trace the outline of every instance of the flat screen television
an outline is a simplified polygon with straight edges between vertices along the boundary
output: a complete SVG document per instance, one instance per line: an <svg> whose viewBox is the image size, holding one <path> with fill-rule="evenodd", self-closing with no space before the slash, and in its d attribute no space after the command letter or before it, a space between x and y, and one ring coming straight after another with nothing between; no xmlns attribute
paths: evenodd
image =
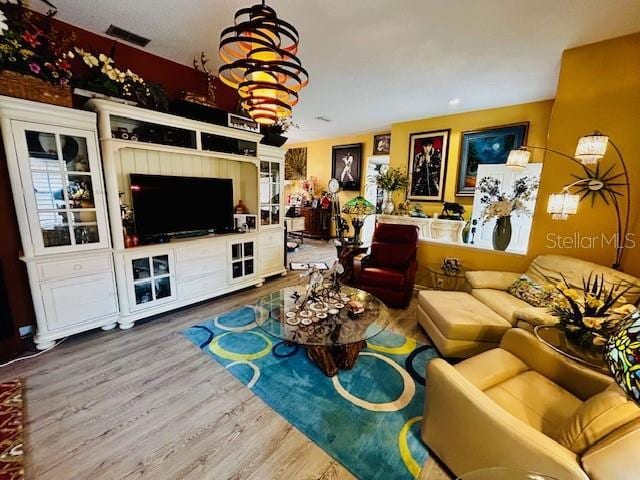
<svg viewBox="0 0 640 480"><path fill-rule="evenodd" d="M131 174L131 189L136 230L137 234L142 238L160 235L209 231L217 232L230 230L234 228L233 205L233 187L231 179Z"/></svg>

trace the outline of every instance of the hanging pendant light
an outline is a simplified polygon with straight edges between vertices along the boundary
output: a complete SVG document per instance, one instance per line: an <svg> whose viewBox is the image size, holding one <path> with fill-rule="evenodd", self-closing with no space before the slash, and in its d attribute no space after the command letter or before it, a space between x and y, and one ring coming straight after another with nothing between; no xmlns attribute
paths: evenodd
<svg viewBox="0 0 640 480"><path fill-rule="evenodd" d="M596 164L599 160L603 158L606 152L609 141L609 137L596 130L593 134L583 136L579 139L574 157L585 165L589 165Z"/></svg>
<svg viewBox="0 0 640 480"><path fill-rule="evenodd" d="M298 103L300 90L308 84L308 75L297 56L299 37L297 30L290 24L278 18L275 10L267 6L263 3L241 9L235 14L234 25L223 30L220 37L219 56L224 63L219 70L219 76L222 82L237 90L240 97L242 106L256 122L266 125L272 125L278 121L291 115L293 106Z"/></svg>

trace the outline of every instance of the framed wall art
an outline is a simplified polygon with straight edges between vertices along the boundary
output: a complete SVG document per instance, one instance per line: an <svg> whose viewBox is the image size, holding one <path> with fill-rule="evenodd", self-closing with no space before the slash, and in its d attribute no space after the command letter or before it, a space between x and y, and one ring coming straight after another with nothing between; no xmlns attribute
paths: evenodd
<svg viewBox="0 0 640 480"><path fill-rule="evenodd" d="M409 187L406 198L411 201L442 201L444 197L444 192L448 154L450 129L410 134L408 167L409 177Z"/></svg>
<svg viewBox="0 0 640 480"><path fill-rule="evenodd" d="M362 164L361 166L362 156L362 143L356 144L333 146L332 151L332 178L337 179L342 189L349 191L360 191Z"/></svg>
<svg viewBox="0 0 640 480"><path fill-rule="evenodd" d="M373 146L373 155L389 155L390 153L391 134L389 133L384 134L374 135Z"/></svg>
<svg viewBox="0 0 640 480"><path fill-rule="evenodd" d="M475 191L477 173L479 165L497 165L506 163L509 152L526 144L529 122L516 124L492 127L478 130L462 132L456 196L473 196Z"/></svg>
<svg viewBox="0 0 640 480"><path fill-rule="evenodd" d="M301 148L291 148L286 151L284 160L285 174L285 180L302 180L307 178L307 150L306 146Z"/></svg>

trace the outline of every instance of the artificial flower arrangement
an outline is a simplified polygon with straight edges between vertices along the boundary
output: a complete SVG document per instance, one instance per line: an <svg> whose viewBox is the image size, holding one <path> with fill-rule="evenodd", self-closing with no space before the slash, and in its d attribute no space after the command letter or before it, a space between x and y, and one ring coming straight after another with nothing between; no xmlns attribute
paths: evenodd
<svg viewBox="0 0 640 480"><path fill-rule="evenodd" d="M317 178L318 177L312 176L310 178L306 179L302 182L302 189L306 192L313 197L314 193L318 187L319 186L319 182Z"/></svg>
<svg viewBox="0 0 640 480"><path fill-rule="evenodd" d="M400 168L391 167L382 170L375 178L376 185L383 190L387 192L394 192L398 190L403 190L407 188L409 184L409 179L406 171Z"/></svg>
<svg viewBox="0 0 640 480"><path fill-rule="evenodd" d="M629 304L625 304L624 294L632 288L621 283L614 284L607 286L604 280L604 275L596 275L590 274L588 278L583 279L583 287L581 291L570 286L564 278L554 286L548 286L547 290L556 294L552 296L550 310L553 315L558 318L558 326L565 331L568 338L583 346L598 349L602 349L608 339L619 327L623 319L636 311L636 306Z"/></svg>
<svg viewBox="0 0 640 480"><path fill-rule="evenodd" d="M118 68L114 62L115 43L109 55L102 53L95 54L75 46L75 51L93 75L89 79L79 83L82 87L92 91L137 102L140 106L164 111L168 110L168 102L166 93L160 85L146 81L139 75L128 69Z"/></svg>
<svg viewBox="0 0 640 480"><path fill-rule="evenodd" d="M482 195L480 198L481 203L486 206L482 213L483 224L495 218L507 217L513 214L531 216L532 212L527 207L528 202L535 199L536 194L539 184L539 178L526 176L518 179L514 182L512 191L509 195L501 190L501 181L494 177L483 177L480 181L477 188Z"/></svg>
<svg viewBox="0 0 640 480"><path fill-rule="evenodd" d="M38 25L34 19L34 14L26 8L24 0L15 0L11 2L0 2L0 69L5 69L43 79L55 85L68 85L72 76L71 69L71 61L74 57L71 47L74 40L73 35L65 35L53 28L50 19L55 15L55 11L48 13L44 21Z"/></svg>

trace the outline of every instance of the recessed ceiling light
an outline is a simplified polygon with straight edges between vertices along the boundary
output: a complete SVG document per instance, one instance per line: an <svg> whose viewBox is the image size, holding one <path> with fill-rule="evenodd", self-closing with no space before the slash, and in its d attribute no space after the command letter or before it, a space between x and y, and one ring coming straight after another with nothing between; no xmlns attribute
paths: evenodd
<svg viewBox="0 0 640 480"><path fill-rule="evenodd" d="M453 106L460 104L461 100L462 99L455 97L457 98L450 99L448 103Z"/></svg>

